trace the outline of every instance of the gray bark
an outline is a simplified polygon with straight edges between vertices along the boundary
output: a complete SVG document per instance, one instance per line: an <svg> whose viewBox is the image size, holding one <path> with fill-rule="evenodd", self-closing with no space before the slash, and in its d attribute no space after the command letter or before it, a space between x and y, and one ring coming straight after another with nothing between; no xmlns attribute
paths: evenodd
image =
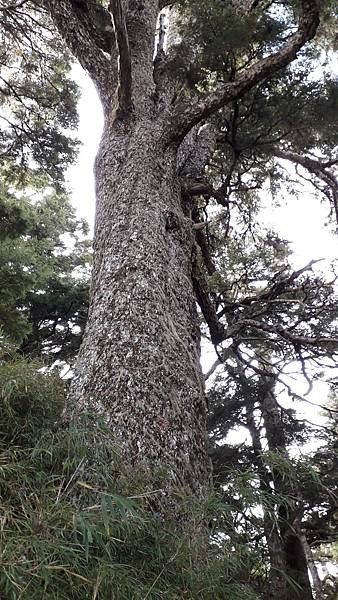
<svg viewBox="0 0 338 600"><path fill-rule="evenodd" d="M152 119L154 107L150 105L151 110L134 124L127 120L116 120L106 126L96 163L97 197L93 278L88 325L74 376L73 393L78 410L95 410L103 415L120 440L126 458L132 463L142 463L167 469L175 484L188 485L198 495L208 481L209 465L206 448L206 409L203 380L199 360L199 334L191 275L194 235L191 221L184 216L181 206L180 185L176 175L176 149L164 147L161 122Z"/></svg>
<svg viewBox="0 0 338 600"><path fill-rule="evenodd" d="M263 522L264 532L270 560L270 568L268 590L266 598L269 600L277 599L282 600L286 598L287 589L286 580L284 575L285 569L285 563L283 549L276 517L273 513L273 507L263 506ZM273 491L270 484L270 477L263 459L263 450L261 442L260 433L256 425L254 417L254 408L252 403L248 402L246 406L246 413L247 425L251 436L254 455L254 461L258 470L261 491L268 497L272 497ZM245 384L245 378L243 377L243 384Z"/></svg>
<svg viewBox="0 0 338 600"><path fill-rule="evenodd" d="M323 600L324 596L323 595L322 583L318 573L318 571L311 548L306 538L305 534L302 534L301 539L303 545L304 551L306 557L309 570L311 575L312 581L312 586L314 590L315 600Z"/></svg>

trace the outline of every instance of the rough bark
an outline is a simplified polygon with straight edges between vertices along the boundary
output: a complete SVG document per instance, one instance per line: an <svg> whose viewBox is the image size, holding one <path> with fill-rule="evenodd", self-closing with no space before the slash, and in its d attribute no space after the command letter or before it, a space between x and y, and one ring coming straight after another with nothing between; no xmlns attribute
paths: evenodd
<svg viewBox="0 0 338 600"><path fill-rule="evenodd" d="M199 334L191 276L194 235L191 221L184 216L181 206L179 181L176 176L176 153L174 149L165 149L161 138L162 128L149 116L135 126L127 120L116 120L106 127L96 163L97 195L98 202L96 217L93 278L88 324L77 366L73 388L78 410L96 410L104 416L121 441L126 458L133 463L147 463L154 467L167 468L176 484L187 485L198 494L207 482L209 465L206 450L206 410L203 381L199 361Z"/></svg>
<svg viewBox="0 0 338 600"><path fill-rule="evenodd" d="M100 37L91 18L86 2L77 2L74 0L43 0L44 5L64 40L73 54L79 61L81 65L88 73L94 82L104 108L107 110L111 109L116 87L117 65L114 61L110 62L102 48Z"/></svg>
<svg viewBox="0 0 338 600"><path fill-rule="evenodd" d="M304 533L303 532L301 539L303 546L308 566L311 576L312 582L312 586L314 590L315 596L315 600L323 600L324 596L323 595L322 583L318 573L318 571L311 548Z"/></svg>
<svg viewBox="0 0 338 600"><path fill-rule="evenodd" d="M132 106L132 84L131 61L129 42L129 38L123 8L120 0L110 0L109 6L113 17L117 48L120 57L119 66L119 86L118 91L119 109L122 113L130 110Z"/></svg>

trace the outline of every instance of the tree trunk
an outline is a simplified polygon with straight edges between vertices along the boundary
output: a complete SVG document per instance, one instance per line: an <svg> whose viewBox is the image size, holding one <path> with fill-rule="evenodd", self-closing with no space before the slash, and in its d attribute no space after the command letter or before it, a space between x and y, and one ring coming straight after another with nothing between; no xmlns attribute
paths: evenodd
<svg viewBox="0 0 338 600"><path fill-rule="evenodd" d="M308 566L311 576L312 580L312 584L315 594L315 600L323 600L323 595L322 584L314 558L311 547L310 546L305 535L306 534L302 534L301 540L303 545L304 551L307 561Z"/></svg>
<svg viewBox="0 0 338 600"><path fill-rule="evenodd" d="M259 430L256 425L254 414L254 405L251 400L246 403L246 419L252 442L254 457L254 462L256 466L262 493L269 499L269 503L263 506L263 522L264 532L270 560L270 568L268 588L266 599L271 600L276 599L281 600L286 599L287 588L285 574L285 565L284 554L276 517L273 513L273 491L271 487L271 474L269 474L263 459L263 450ZM243 382L245 385L245 379L243 376ZM240 364L237 368L241 369Z"/></svg>
<svg viewBox="0 0 338 600"><path fill-rule="evenodd" d="M117 118L106 123L95 167L97 194L93 277L88 322L73 381L73 396L76 401L76 411L94 410L103 415L121 443L123 454L129 462L168 470L168 479L175 485L186 486L199 495L208 482L209 470L206 445L206 407L203 379L200 366L200 337L192 281L192 268L195 244L192 222L184 213L181 203L181 190L176 174L176 147L165 145L161 118L155 119L150 110L143 119Z"/></svg>
<svg viewBox="0 0 338 600"><path fill-rule="evenodd" d="M278 509L278 523L284 558L286 581L286 595L285 600L292 598L296 600L313 600L307 562L302 541L301 519L302 507L297 506L298 493L295 485L292 489L292 484L284 478L278 467L273 467L273 481L275 490L281 500ZM288 457L283 425L280 415L280 410L274 395L275 380L272 378L266 382L261 403L262 414L269 448L271 452L279 453L287 461ZM288 498L283 502L283 496ZM292 584L293 580L296 585Z"/></svg>

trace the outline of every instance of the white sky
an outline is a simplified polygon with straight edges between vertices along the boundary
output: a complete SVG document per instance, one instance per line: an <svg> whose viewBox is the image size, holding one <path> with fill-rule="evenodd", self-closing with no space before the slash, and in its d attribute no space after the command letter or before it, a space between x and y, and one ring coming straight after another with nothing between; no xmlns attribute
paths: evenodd
<svg viewBox="0 0 338 600"><path fill-rule="evenodd" d="M77 162L68 169L68 179L72 194L72 201L77 211L78 216L86 219L89 224L92 232L93 228L95 209L95 196L93 170L93 166L96 153L99 143L103 126L103 117L102 108L93 83L78 64L74 64L71 74L81 89L81 96L78 107L80 120L77 134L83 145L81 146Z"/></svg>

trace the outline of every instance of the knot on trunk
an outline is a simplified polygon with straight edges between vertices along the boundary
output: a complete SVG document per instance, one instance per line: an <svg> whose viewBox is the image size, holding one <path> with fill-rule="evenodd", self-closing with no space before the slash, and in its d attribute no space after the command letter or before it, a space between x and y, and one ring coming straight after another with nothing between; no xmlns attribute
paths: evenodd
<svg viewBox="0 0 338 600"><path fill-rule="evenodd" d="M166 218L165 227L166 231L171 232L178 231L180 228L180 219L178 215L172 211L168 211L166 214Z"/></svg>

